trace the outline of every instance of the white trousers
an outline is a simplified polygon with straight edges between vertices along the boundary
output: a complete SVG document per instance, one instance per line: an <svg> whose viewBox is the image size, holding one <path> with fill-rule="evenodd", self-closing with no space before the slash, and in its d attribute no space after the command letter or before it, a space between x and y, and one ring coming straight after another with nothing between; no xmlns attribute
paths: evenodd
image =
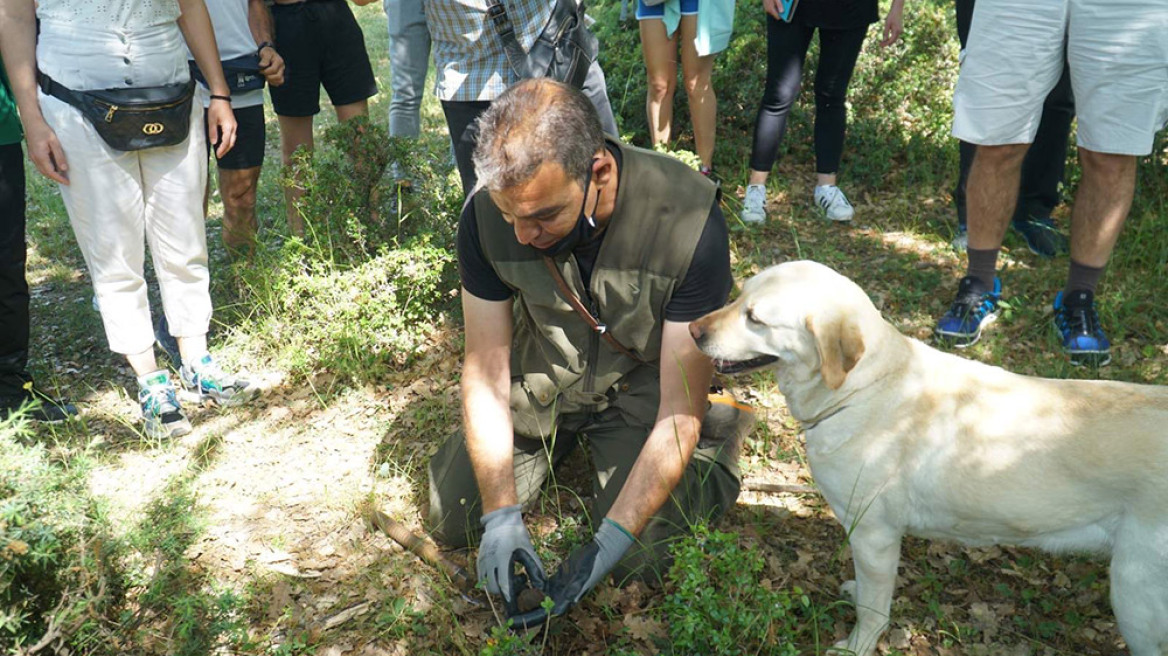
<svg viewBox="0 0 1168 656"><path fill-rule="evenodd" d="M148 241L171 334L180 338L206 334L212 312L202 200L208 168L201 106L193 102L188 139L174 146L127 152L111 149L77 109L42 92L38 97L44 117L59 139L68 163L69 184L59 186L78 243L90 273L111 351L131 355L151 349L155 339L143 271L145 260L144 240ZM77 83L78 74L97 80L89 89L126 85L101 84L111 71L89 71L83 59L76 58L79 34L51 29L42 31L37 55L42 70L62 73L57 81L67 86ZM130 64L141 87L177 81L171 54L173 34L164 38L163 54L133 38L127 40L135 47ZM96 45L127 43L126 34L87 34ZM152 70L151 61L157 61L162 69ZM185 50L177 54L185 62Z"/></svg>

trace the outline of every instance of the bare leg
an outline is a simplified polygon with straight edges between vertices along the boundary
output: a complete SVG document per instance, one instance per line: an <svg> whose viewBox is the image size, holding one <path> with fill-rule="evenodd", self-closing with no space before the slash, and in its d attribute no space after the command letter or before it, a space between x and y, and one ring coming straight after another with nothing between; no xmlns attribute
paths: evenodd
<svg viewBox="0 0 1168 656"><path fill-rule="evenodd" d="M140 377L159 370L153 346L151 348L141 353L135 354L127 354L126 357L136 376Z"/></svg>
<svg viewBox="0 0 1168 656"><path fill-rule="evenodd" d="M972 166L967 187L968 226L969 248L983 250L999 249L1017 203L1022 161L1030 144L1010 144L997 146L979 146Z"/></svg>
<svg viewBox="0 0 1168 656"><path fill-rule="evenodd" d="M769 176L769 172L763 171L757 171L752 169L749 174L748 183L750 185L765 185Z"/></svg>
<svg viewBox="0 0 1168 656"><path fill-rule="evenodd" d="M1077 192L1072 213L1071 242L1071 260L1090 267L1101 268L1106 265L1132 204L1134 193L1137 163L1135 156L1105 154L1079 148L1080 159L1083 169L1082 181Z"/></svg>
<svg viewBox="0 0 1168 656"><path fill-rule="evenodd" d="M833 186L837 184L837 173L817 173L817 186L833 185Z"/></svg>
<svg viewBox="0 0 1168 656"><path fill-rule="evenodd" d="M671 135L672 113L672 103L676 86L677 68L677 47L676 38L667 38L663 20L652 19L639 21L642 46L648 83L646 107L651 138L654 146L669 142Z"/></svg>
<svg viewBox="0 0 1168 656"><path fill-rule="evenodd" d="M261 170L258 166L245 169L219 169L219 187L224 206L222 238L228 253L234 256L239 254L248 255L254 251L258 225L256 214L256 192Z"/></svg>
<svg viewBox="0 0 1168 656"><path fill-rule="evenodd" d="M185 337L176 337L184 365L188 365L198 362L202 357L208 353L206 338L205 334L201 335Z"/></svg>
<svg viewBox="0 0 1168 656"><path fill-rule="evenodd" d="M291 166L294 152L302 146L311 152L314 147L312 126L313 120L312 116L302 117L278 116L281 138L282 161L285 167ZM303 238L305 233L304 218L297 208L299 199L303 196L304 190L300 185L295 184L285 187L284 191L286 206L286 212L289 229L292 235Z"/></svg>
<svg viewBox="0 0 1168 656"><path fill-rule="evenodd" d="M715 146L717 111L715 91L712 85L712 73L715 55L699 57L694 44L697 25L697 15L682 16L678 31L680 35L680 46L684 85L688 98L691 117L693 124L695 147L702 164L707 167L712 167L712 159Z"/></svg>
<svg viewBox="0 0 1168 656"><path fill-rule="evenodd" d="M335 108L338 120L343 122L359 116L367 114L368 110L368 105L367 100L363 100L345 105L337 106Z"/></svg>

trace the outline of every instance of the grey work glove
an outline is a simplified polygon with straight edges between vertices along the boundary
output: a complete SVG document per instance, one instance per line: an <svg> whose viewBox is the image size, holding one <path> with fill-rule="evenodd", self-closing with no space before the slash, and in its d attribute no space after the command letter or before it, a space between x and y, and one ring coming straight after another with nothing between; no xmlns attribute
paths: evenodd
<svg viewBox="0 0 1168 656"><path fill-rule="evenodd" d="M509 603L513 601L513 596L521 591L512 589L513 562L517 561L523 565L532 585L540 589L544 587L546 576L522 519L520 504L500 508L483 516L481 522L485 530L479 547L476 566L479 581L485 581L488 593L499 594Z"/></svg>
<svg viewBox="0 0 1168 656"><path fill-rule="evenodd" d="M611 571L634 543L634 537L616 522L605 518L590 543L577 548L561 565L548 584L547 592L554 602L552 615L560 615L566 612Z"/></svg>

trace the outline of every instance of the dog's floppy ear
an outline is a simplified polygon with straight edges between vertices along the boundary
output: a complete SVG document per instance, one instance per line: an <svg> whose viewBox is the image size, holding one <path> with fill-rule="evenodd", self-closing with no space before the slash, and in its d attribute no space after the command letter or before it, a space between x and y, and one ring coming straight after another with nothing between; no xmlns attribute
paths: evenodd
<svg viewBox="0 0 1168 656"><path fill-rule="evenodd" d="M833 390L838 389L843 383L847 375L855 366L863 355L865 350L862 334L856 321L847 316L839 316L824 320L818 326L812 316L808 315L805 321L806 328L814 336L821 363L821 373L827 386Z"/></svg>

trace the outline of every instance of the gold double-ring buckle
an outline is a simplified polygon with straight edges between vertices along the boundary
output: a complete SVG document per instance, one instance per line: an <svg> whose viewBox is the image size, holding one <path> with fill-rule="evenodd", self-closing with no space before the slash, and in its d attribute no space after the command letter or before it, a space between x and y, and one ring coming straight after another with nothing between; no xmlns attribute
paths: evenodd
<svg viewBox="0 0 1168 656"><path fill-rule="evenodd" d="M156 123L147 123L142 128L142 132L147 135L152 135L150 136L161 134L165 129L163 124L155 122Z"/></svg>

